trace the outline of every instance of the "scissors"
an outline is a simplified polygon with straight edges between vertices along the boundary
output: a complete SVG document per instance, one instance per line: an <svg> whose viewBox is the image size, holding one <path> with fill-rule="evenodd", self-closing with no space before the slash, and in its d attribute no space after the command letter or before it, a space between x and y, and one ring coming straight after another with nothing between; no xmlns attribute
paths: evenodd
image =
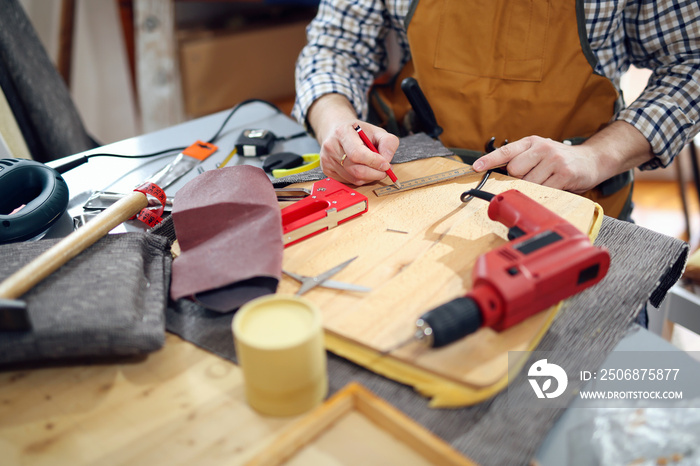
<svg viewBox="0 0 700 466"><path fill-rule="evenodd" d="M358 255L316 276L306 276L282 270L283 273L300 282L301 286L295 295L301 295L318 286L334 289L349 291L366 292L371 291L370 288L359 285L337 281L329 280L330 277L336 274L343 269L358 257Z"/></svg>

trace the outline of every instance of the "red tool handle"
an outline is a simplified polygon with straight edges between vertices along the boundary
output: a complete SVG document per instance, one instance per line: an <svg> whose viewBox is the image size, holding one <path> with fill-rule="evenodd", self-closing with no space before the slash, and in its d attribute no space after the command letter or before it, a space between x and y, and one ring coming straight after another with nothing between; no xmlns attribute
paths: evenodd
<svg viewBox="0 0 700 466"><path fill-rule="evenodd" d="M570 223L552 211L525 195L519 191L513 189L494 196L491 200L488 209L489 218L502 224L509 228L516 228L524 234L527 234L564 225L570 225ZM578 234L582 235L584 234L571 225ZM576 234L573 230L570 234L574 235Z"/></svg>

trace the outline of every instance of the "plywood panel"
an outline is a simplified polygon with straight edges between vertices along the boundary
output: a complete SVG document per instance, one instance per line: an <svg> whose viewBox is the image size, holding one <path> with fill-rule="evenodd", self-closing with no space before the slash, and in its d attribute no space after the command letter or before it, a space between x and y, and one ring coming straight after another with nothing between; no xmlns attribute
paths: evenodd
<svg viewBox="0 0 700 466"><path fill-rule="evenodd" d="M174 35L174 7L172 1L138 0L134 4L137 66L136 70L140 108L144 132L150 132L180 123L185 120L182 102L182 91L176 53L176 45Z"/></svg>
<svg viewBox="0 0 700 466"><path fill-rule="evenodd" d="M479 175L460 178L435 185L378 198L371 191L379 186L374 184L356 189L369 198L369 209L367 213L336 228L288 248L285 252L283 269L314 276L354 256L360 256L333 279L370 286L371 293L356 293L317 288L304 295L321 307L327 333L376 352L376 358L384 357L380 353L410 336L415 328L415 321L423 313L454 298L465 295L471 287L471 270L477 256L506 242L507 228L487 217L487 202L477 199L463 205L460 193L477 186ZM441 349L427 349L421 343L412 344L394 352L390 356L425 371L474 388L484 388L502 380L507 371L507 352L528 350L546 324L551 313L544 312L502 333L483 329L459 342ZM499 175L493 175L483 189L496 193L516 188L564 217L584 232L589 232L596 214L595 204L579 196ZM447 159L427 159L393 166L400 181L446 171L461 164ZM299 284L285 276L277 292L296 293Z"/></svg>

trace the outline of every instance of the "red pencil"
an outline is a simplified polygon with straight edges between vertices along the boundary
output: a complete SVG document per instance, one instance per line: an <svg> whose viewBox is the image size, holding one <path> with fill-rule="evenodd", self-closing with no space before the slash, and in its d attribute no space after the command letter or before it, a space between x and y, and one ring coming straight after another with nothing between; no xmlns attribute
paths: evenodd
<svg viewBox="0 0 700 466"><path fill-rule="evenodd" d="M354 127L357 132L364 143L370 150L376 153L380 153L369 139L362 129L358 125ZM392 181L394 185L397 189L401 189L401 185L398 181L397 177L393 172L391 168L389 168L386 173Z"/></svg>

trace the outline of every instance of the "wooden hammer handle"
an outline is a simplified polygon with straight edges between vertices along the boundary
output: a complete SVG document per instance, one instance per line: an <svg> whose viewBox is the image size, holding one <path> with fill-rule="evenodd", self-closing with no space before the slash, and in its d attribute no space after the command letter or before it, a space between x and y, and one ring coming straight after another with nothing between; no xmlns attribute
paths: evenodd
<svg viewBox="0 0 700 466"><path fill-rule="evenodd" d="M143 209L148 206L147 196L141 192L134 191L105 210L89 222L60 241L9 277L0 284L0 298L15 299L20 297L64 264L94 243L118 225L136 215Z"/></svg>

